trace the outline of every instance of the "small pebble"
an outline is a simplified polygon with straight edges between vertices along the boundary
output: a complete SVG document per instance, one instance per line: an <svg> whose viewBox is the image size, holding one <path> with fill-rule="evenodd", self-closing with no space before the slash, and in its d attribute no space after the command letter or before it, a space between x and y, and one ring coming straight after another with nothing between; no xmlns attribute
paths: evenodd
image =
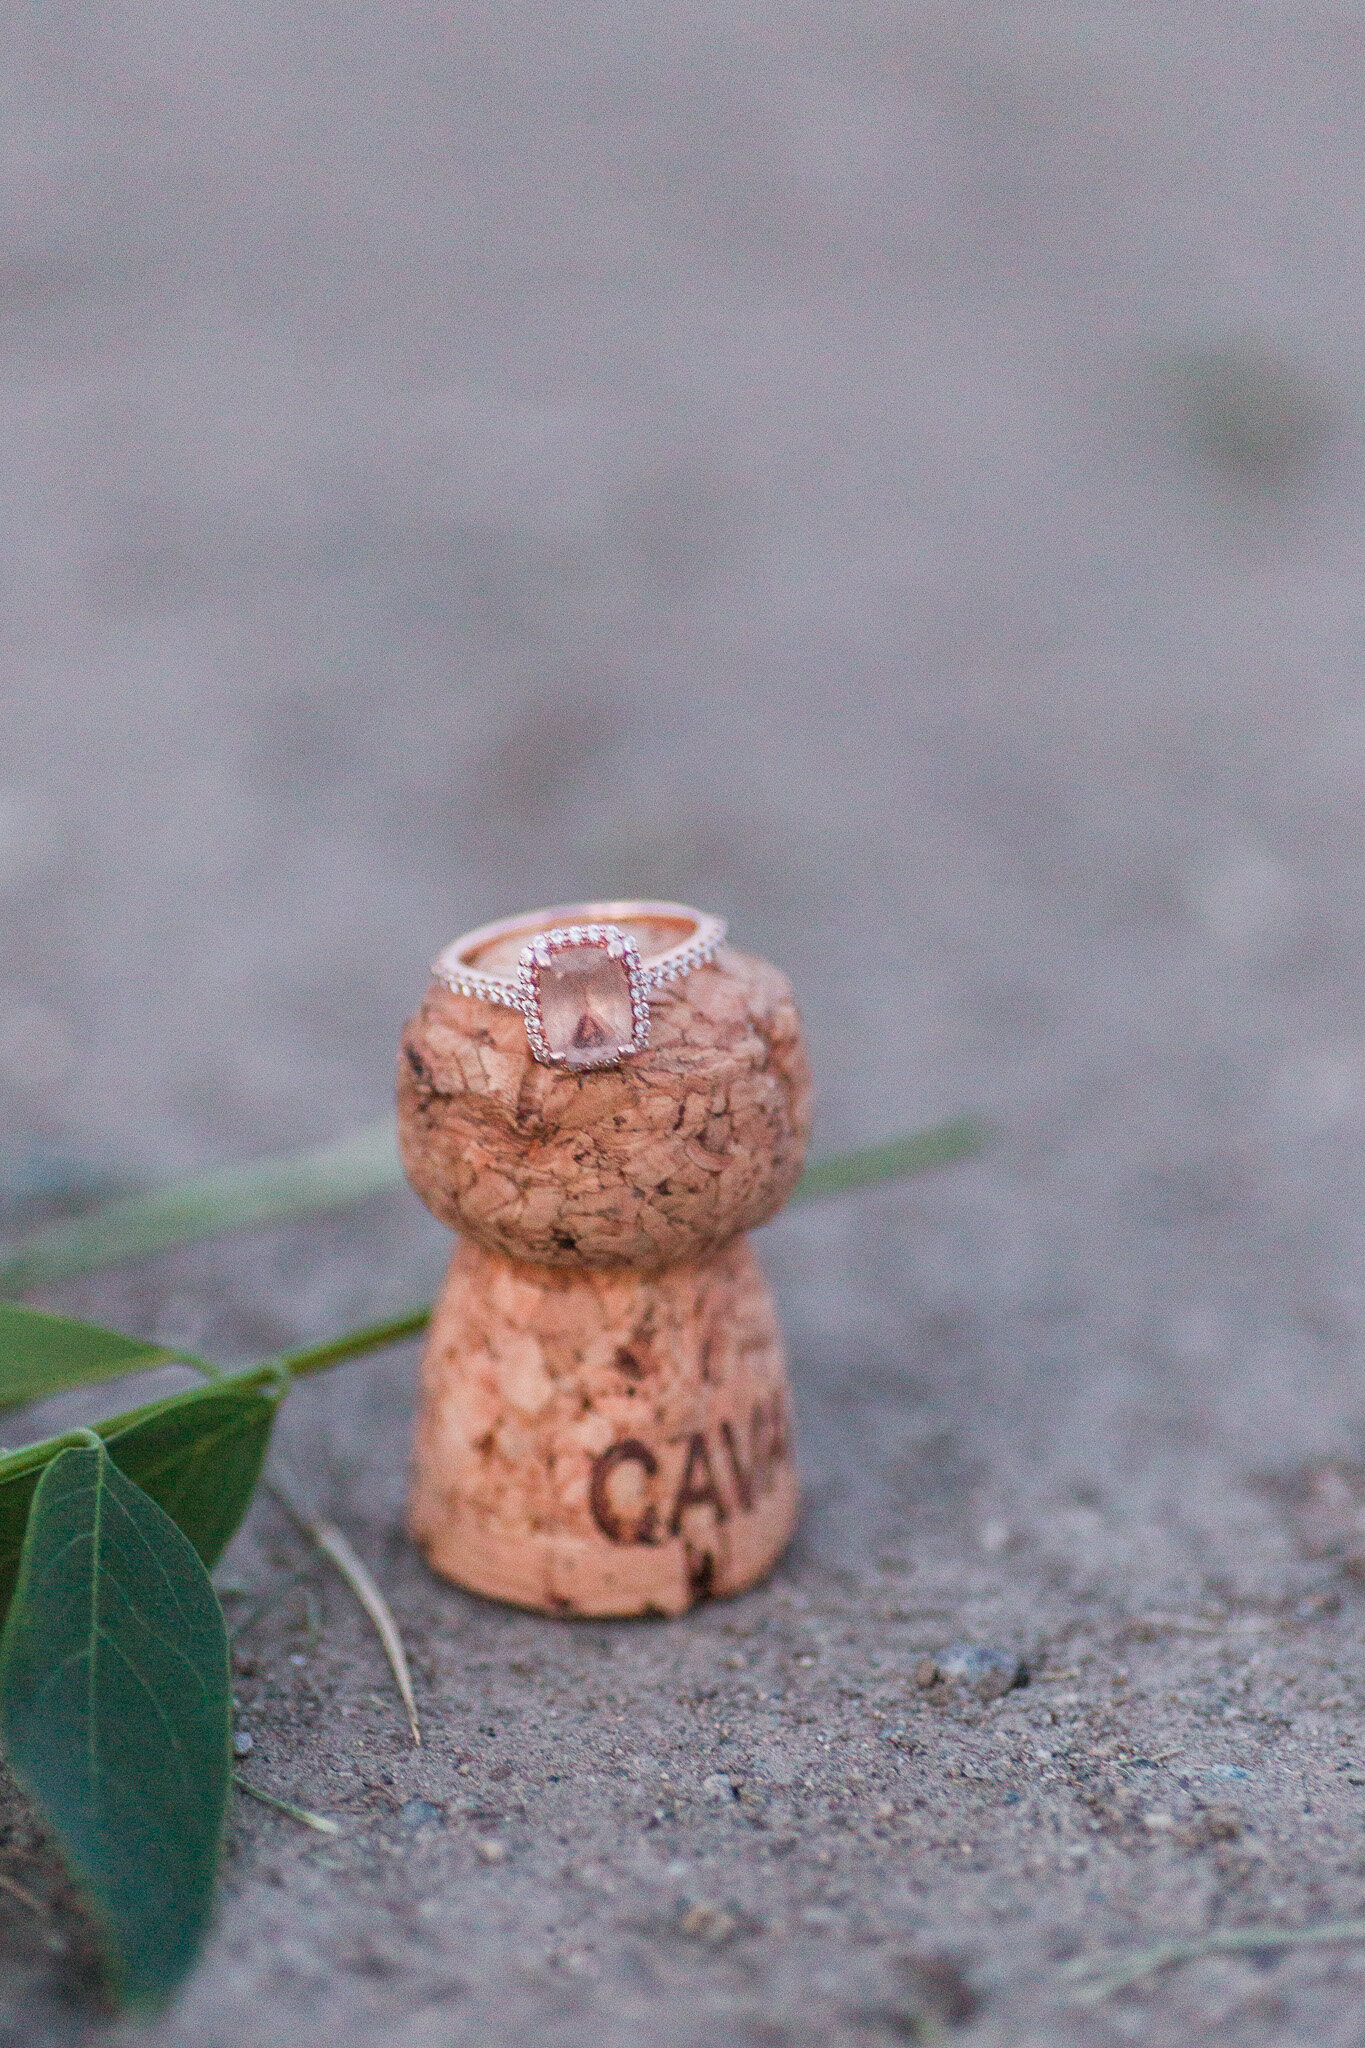
<svg viewBox="0 0 1365 2048"><path fill-rule="evenodd" d="M238 1757L245 1757L251 1753L254 1747L254 1738L248 1731L239 1731L234 1734L233 1741L233 1752Z"/></svg>
<svg viewBox="0 0 1365 2048"><path fill-rule="evenodd" d="M443 1818L443 1808L421 1797L411 1797L402 1804L399 1815L400 1823L406 1828L417 1829Z"/></svg>
<svg viewBox="0 0 1365 2048"><path fill-rule="evenodd" d="M737 1930L738 1922L734 1915L721 1906L710 1901L696 1901L686 1907L679 1918L679 1929L688 1938L718 1945L726 1940Z"/></svg>
<svg viewBox="0 0 1365 2048"><path fill-rule="evenodd" d="M802 1923L813 1930L824 1931L834 1928L838 1923L839 1915L835 1909L827 1905L813 1904L802 1908L799 1916Z"/></svg>
<svg viewBox="0 0 1365 2048"><path fill-rule="evenodd" d="M1017 1686L1027 1683L1028 1669L1016 1654L993 1645L974 1645L954 1644L934 1659L938 1678L947 1685L972 1695L984 1702L1002 1697Z"/></svg>
<svg viewBox="0 0 1365 2048"><path fill-rule="evenodd" d="M1225 1843L1239 1840L1243 1831L1243 1820L1241 1814L1234 1808L1223 1805L1215 1805L1206 1809L1198 1819L1196 1831L1202 1841L1208 1843Z"/></svg>
<svg viewBox="0 0 1365 2048"><path fill-rule="evenodd" d="M922 2007L927 2006L930 2016L952 2028L963 2026L977 2016L982 2000L967 1976L962 1958L950 1952L932 1952L924 1955L908 1955L900 1959L900 1973ZM925 2038L930 2030L921 2012L914 2038Z"/></svg>
<svg viewBox="0 0 1365 2048"><path fill-rule="evenodd" d="M490 1865L500 1864L507 1859L507 1851L505 1845L496 1839L480 1839L475 1844L476 1854L483 1863Z"/></svg>
<svg viewBox="0 0 1365 2048"><path fill-rule="evenodd" d="M714 1773L707 1776L702 1782L702 1791L707 1797L720 1801L731 1801L737 1796L734 1784L729 1776L719 1773Z"/></svg>

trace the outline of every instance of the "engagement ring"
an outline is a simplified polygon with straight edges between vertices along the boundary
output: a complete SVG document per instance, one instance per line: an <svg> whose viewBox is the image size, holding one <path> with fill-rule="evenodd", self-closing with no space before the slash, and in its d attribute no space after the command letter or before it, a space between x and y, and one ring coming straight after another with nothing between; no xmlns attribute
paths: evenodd
<svg viewBox="0 0 1365 2048"><path fill-rule="evenodd" d="M725 938L725 921L681 904L646 901L623 901L548 908L481 927L447 945L432 963L433 976L454 991L521 1011L531 1049L538 1062L580 1072L615 1066L650 1043L649 994L712 959Z"/></svg>

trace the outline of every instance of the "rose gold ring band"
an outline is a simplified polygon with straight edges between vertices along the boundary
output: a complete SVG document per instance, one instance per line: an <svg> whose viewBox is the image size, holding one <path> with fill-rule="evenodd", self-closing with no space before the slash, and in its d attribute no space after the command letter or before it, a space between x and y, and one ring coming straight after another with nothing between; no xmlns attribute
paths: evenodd
<svg viewBox="0 0 1365 2048"><path fill-rule="evenodd" d="M710 961L725 938L724 920L682 904L645 900L620 900L545 908L480 927L447 945L432 962L432 975L453 991L522 1011L533 1056L541 1062L580 1072L614 1066L649 1043L649 993Z"/></svg>

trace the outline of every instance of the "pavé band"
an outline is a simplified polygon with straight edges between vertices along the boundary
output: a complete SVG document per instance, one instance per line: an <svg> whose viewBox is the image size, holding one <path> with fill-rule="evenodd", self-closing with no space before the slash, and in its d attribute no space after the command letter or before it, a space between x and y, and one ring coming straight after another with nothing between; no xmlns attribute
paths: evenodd
<svg viewBox="0 0 1365 2048"><path fill-rule="evenodd" d="M525 1018L528 1041L537 1061L579 1072L612 1066L649 1045L649 995L710 960L726 937L724 920L677 903L629 900L553 907L480 927L447 945L432 963L433 976L455 992L519 1010Z"/></svg>

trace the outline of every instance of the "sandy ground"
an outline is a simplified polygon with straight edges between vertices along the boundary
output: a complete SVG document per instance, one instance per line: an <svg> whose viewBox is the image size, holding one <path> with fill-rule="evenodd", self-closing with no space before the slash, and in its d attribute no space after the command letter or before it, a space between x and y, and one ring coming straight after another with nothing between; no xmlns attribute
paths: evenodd
<svg viewBox="0 0 1365 2048"><path fill-rule="evenodd" d="M8 1219L253 1152L324 1140L384 1111L398 1029L438 942L523 903L620 889L702 900L792 973L808 1014L826 1150L977 1106L996 1121L992 1150L969 1168L781 1219L762 1239L791 1339L808 1506L796 1547L768 1588L672 1625L563 1626L477 1603L431 1578L400 1535L412 1354L346 1367L291 1402L281 1446L387 1587L411 1645L427 1742L414 1752L364 1620L267 1502L224 1568L234 1616L283 1591L239 1643L243 1772L342 1821L334 1841L239 1801L217 1935L179 2008L151 2031L95 2025L59 1879L9 1798L0 1870L56 1903L51 1922L0 1894L0 2042L292 2048L719 2048L953 2039L987 2048L1365 2041L1365 1944L1191 1961L1093 2007L1075 2003L1068 1958L1256 1921L1296 1927L1365 1914L1364 882L1364 34L1354 8L850 5L188 6L11 9L1 92L0 359L5 691L0 721L0 1079ZM428 1295L446 1242L412 1198L309 1226L214 1244L54 1293L73 1310L239 1360ZM991 1701L927 1675L953 1642L1022 1656L1031 1681Z"/></svg>

